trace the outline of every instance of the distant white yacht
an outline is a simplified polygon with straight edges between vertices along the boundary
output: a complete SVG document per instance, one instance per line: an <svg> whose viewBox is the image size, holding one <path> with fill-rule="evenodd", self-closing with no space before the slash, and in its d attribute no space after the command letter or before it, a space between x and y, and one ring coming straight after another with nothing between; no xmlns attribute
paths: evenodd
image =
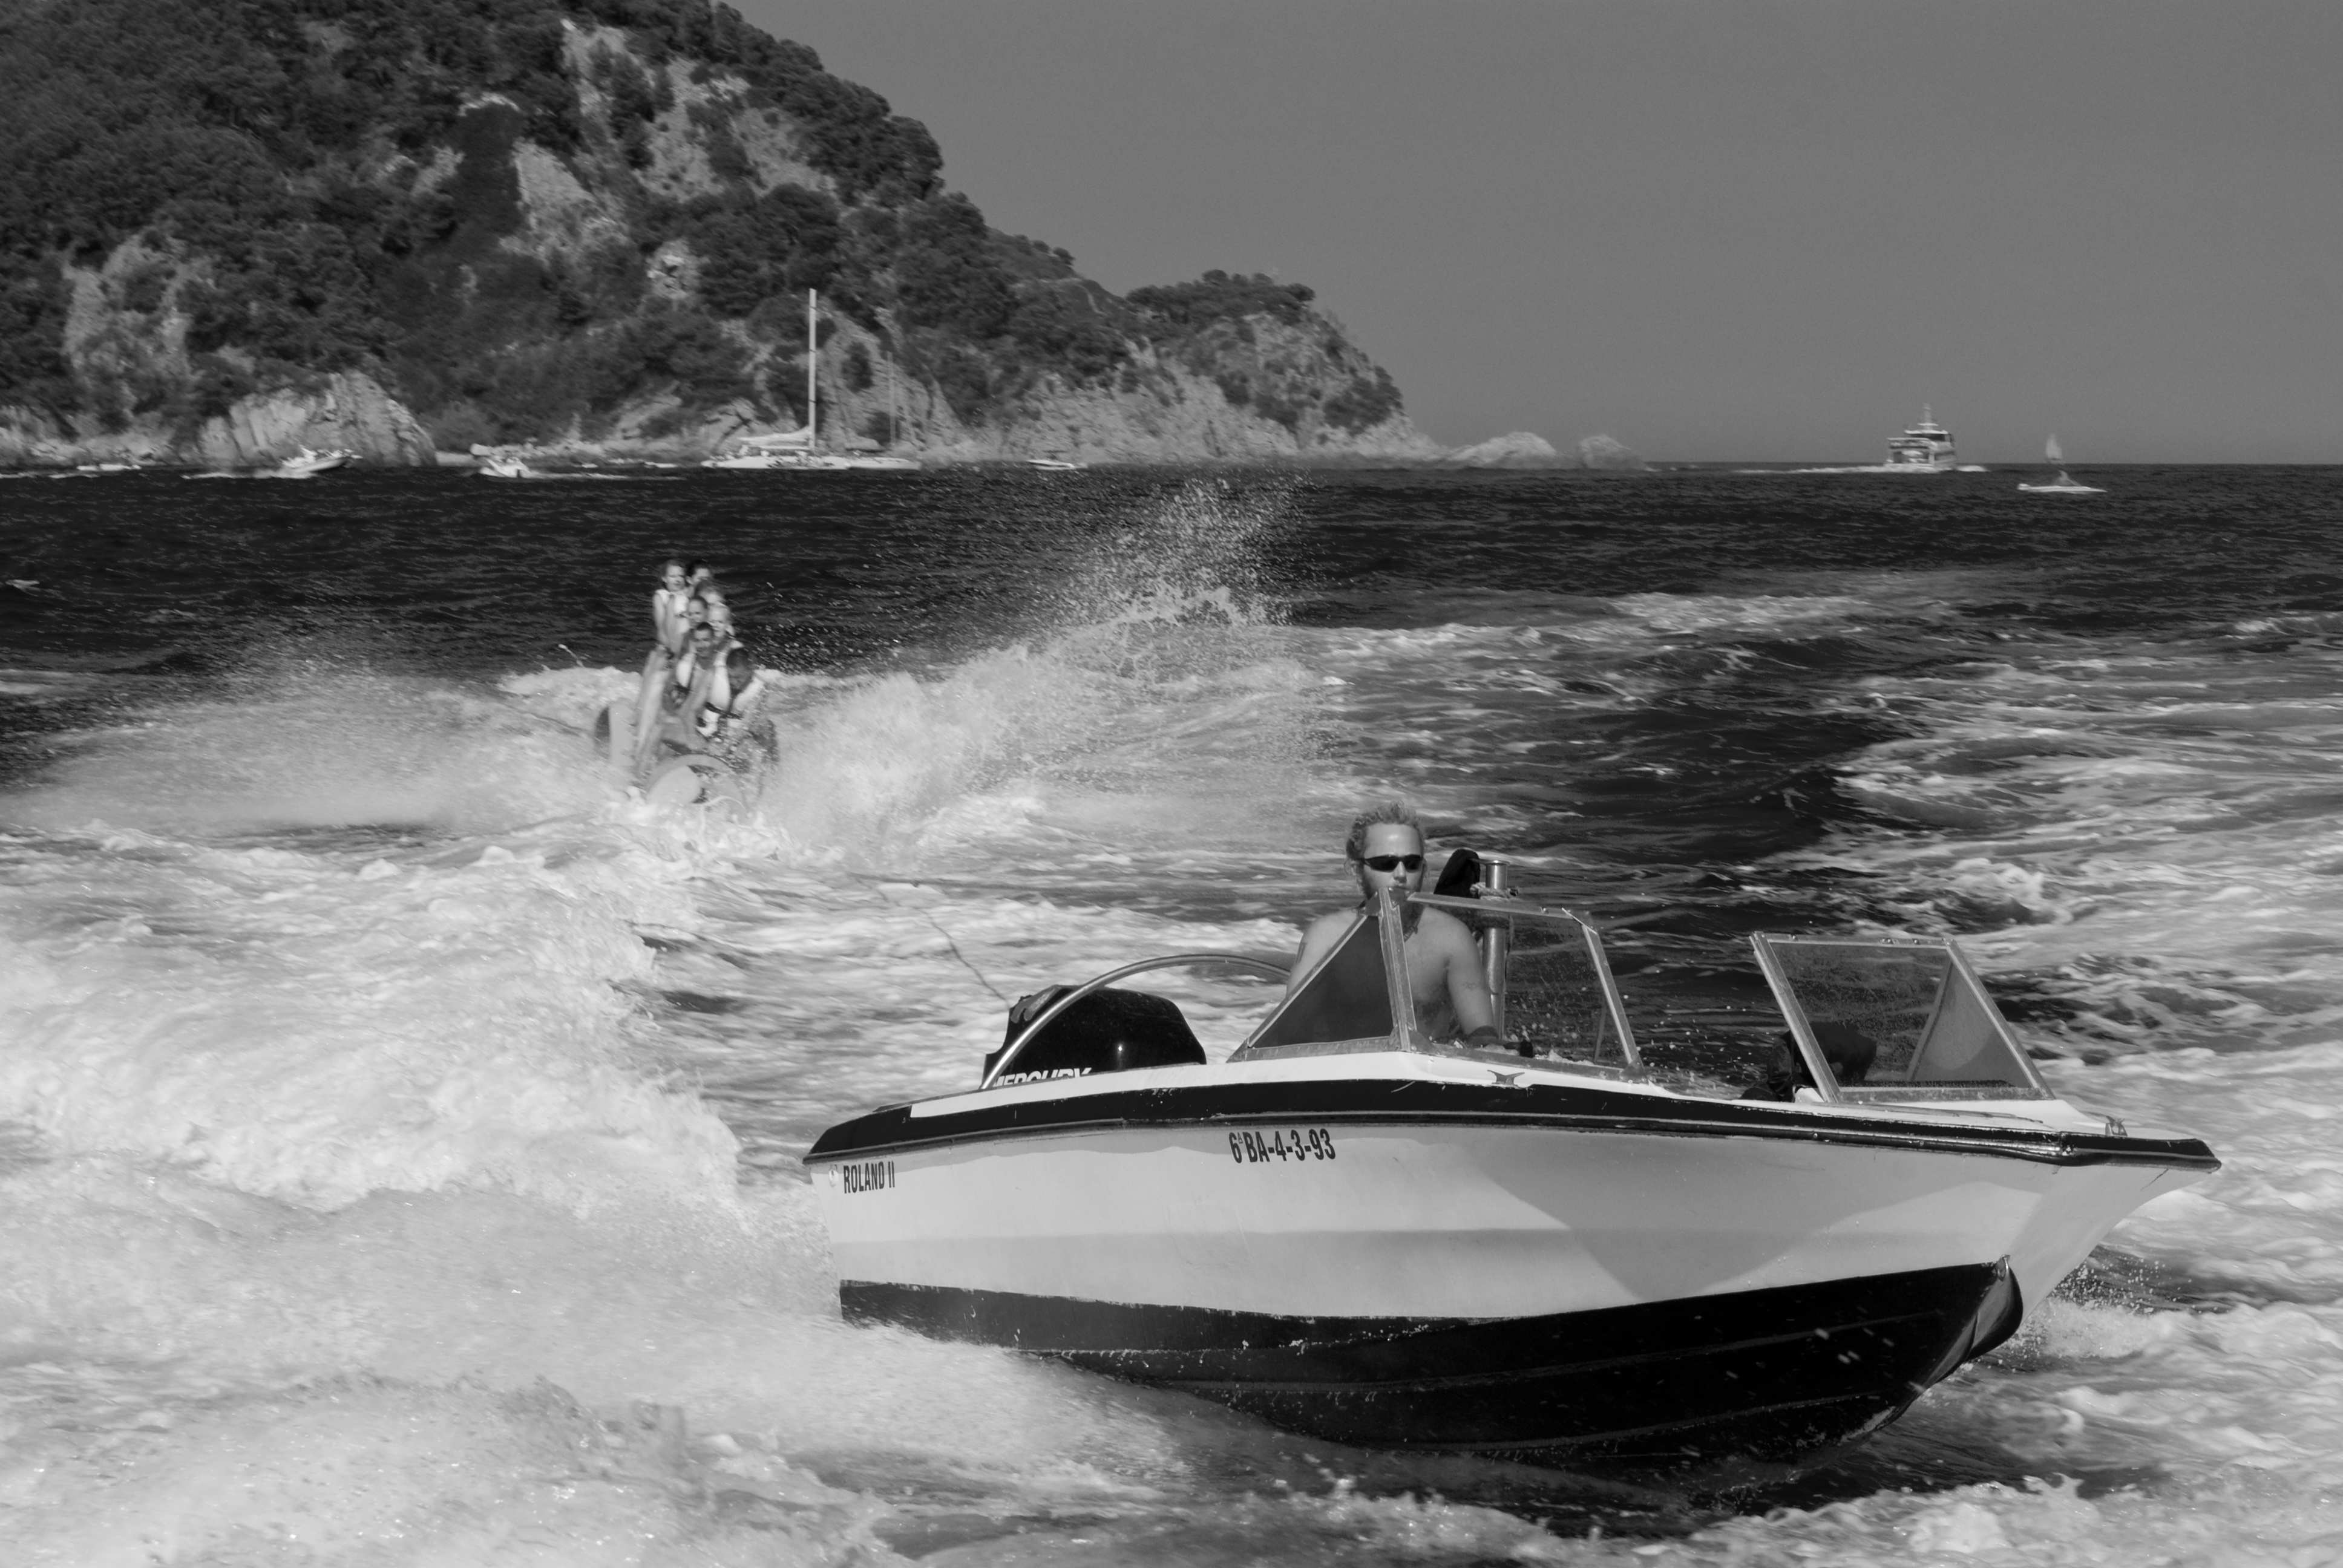
<svg viewBox="0 0 2343 1568"><path fill-rule="evenodd" d="M1957 466L1952 434L1933 420L1932 410L1925 404L1922 419L1888 442L1887 468L1924 471L1950 471Z"/></svg>

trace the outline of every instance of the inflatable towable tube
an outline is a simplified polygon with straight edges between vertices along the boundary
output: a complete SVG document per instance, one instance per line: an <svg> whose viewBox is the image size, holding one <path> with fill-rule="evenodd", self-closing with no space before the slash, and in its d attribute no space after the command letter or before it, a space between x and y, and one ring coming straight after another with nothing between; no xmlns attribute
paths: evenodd
<svg viewBox="0 0 2343 1568"><path fill-rule="evenodd" d="M631 701L621 699L610 701L597 717L592 732L611 769L640 789L646 801L658 807L704 804L721 799L746 806L749 799L749 782L726 758L709 751L689 751L666 758L638 776L632 772L634 709Z"/></svg>
<svg viewBox="0 0 2343 1568"><path fill-rule="evenodd" d="M689 753L658 763L643 778L639 785L646 802L659 806L677 806L709 803L720 799L745 805L747 800L746 780L723 759L706 753Z"/></svg>

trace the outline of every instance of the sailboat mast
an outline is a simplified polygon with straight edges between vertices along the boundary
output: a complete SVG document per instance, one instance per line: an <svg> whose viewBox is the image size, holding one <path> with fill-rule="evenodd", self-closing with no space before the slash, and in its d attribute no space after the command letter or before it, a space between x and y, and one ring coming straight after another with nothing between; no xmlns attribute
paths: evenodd
<svg viewBox="0 0 2343 1568"><path fill-rule="evenodd" d="M812 451L818 444L817 395L816 290L809 287L807 292L807 413L808 451Z"/></svg>

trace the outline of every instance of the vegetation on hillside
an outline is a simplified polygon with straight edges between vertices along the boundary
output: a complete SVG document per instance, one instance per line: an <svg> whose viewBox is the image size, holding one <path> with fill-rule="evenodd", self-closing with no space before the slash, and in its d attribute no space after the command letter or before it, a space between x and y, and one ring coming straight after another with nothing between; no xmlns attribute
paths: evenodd
<svg viewBox="0 0 2343 1568"><path fill-rule="evenodd" d="M771 38L707 0L0 0L0 400L117 427L141 415L187 427L247 393L320 372L363 367L383 377L447 444L531 437L598 424L654 388L670 394L674 418L740 398L774 414L794 410L805 347L800 291L811 286L973 421L1049 379L1133 387L1142 357L1206 367L1262 321L1331 336L1304 287L1223 274L1119 297L1077 275L1066 252L991 230L969 198L942 189L934 139L870 90L830 75L804 45ZM555 236L531 227L523 165L549 156L606 216ZM1356 430L1397 412L1397 394L1378 371L1323 401L1326 420ZM1259 365L1221 381L1232 399L1293 424L1299 410L1265 386L1293 375ZM105 339L65 340L93 292L116 327ZM1332 335L1327 350L1365 363Z"/></svg>

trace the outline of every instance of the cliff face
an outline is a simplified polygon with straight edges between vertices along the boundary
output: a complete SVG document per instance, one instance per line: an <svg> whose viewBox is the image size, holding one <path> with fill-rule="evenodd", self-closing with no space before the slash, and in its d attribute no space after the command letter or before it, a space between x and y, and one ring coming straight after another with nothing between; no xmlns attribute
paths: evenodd
<svg viewBox="0 0 2343 1568"><path fill-rule="evenodd" d="M826 442L963 458L1419 460L1439 453L1408 424L1393 385L1300 287L1226 274L1119 297L1078 275L1065 252L989 229L971 203L941 188L933 141L876 96L700 0L565 0L532 10L505 0L52 0L0 16L0 462L134 457L235 467L310 447L341 447L379 462L429 462L432 449L524 443L684 456L801 422L810 357ZM822 301L809 343L804 290Z"/></svg>

